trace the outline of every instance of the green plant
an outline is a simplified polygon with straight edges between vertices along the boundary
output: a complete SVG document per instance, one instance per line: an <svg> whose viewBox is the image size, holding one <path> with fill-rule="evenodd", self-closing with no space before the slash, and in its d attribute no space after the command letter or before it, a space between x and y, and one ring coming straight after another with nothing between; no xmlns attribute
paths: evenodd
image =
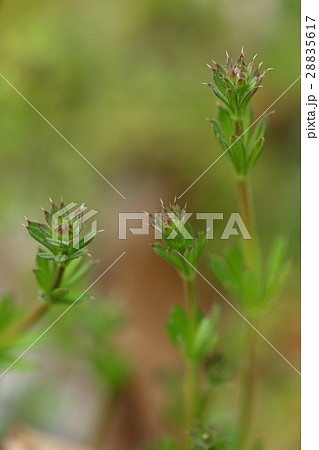
<svg viewBox="0 0 319 450"><path fill-rule="evenodd" d="M221 284L238 300L243 307L248 318L256 325L259 317L269 303L278 293L287 275L290 264L286 257L287 241L281 237L276 239L271 250L268 259L263 255L256 232L250 184L250 176L253 167L260 156L264 147L266 132L269 120L268 115L259 121L252 133L251 128L254 123L250 101L259 88L264 77L269 69L261 73L260 69L261 63L256 67L255 56L250 62L246 64L243 49L238 58L234 61L227 55L225 67L215 63L215 67L211 68L214 82L207 84L222 103L218 105L218 120L212 119L211 123L217 140L225 153L229 156L236 175L238 191L239 205L242 217L252 239L244 240L240 248L232 248L228 250L224 258L214 256L211 263L212 271ZM248 357L248 366L244 379L241 417L239 431L239 448L246 448L249 441L253 403L256 357L256 332L250 328L247 339Z"/></svg>
<svg viewBox="0 0 319 450"><path fill-rule="evenodd" d="M86 247L94 238L97 232L91 232L82 237L80 235L82 224L81 216L83 212L83 207L78 208L75 213L70 214L63 202L58 206L51 202L51 211L44 211L46 223L42 223L27 220L26 229L33 238L47 249L39 249L36 258L36 268L34 272L39 289L40 296L44 301L32 309L16 309L11 298L4 298L0 304L1 311L0 320L0 358L4 361L13 363L15 359L14 354L21 346L22 341L27 348L26 342L31 342L32 334L30 330L46 312L51 305L64 303L69 304L87 298L88 294L83 295L83 291L77 290L77 286L93 266L93 261L85 262L83 257L89 253Z"/></svg>
<svg viewBox="0 0 319 450"><path fill-rule="evenodd" d="M162 205L162 213L151 216L154 228L161 232L163 243L154 243L154 249L157 254L176 268L184 283L185 291L186 307L176 306L173 310L167 326L167 331L171 340L180 351L184 358L185 364L184 389L184 430L185 438L182 448L189 449L192 441L190 433L196 422L200 418L203 401L203 387L201 381L201 376L204 362L216 347L218 339L217 334L217 328L219 312L215 307L210 314L205 316L201 310L199 305L196 281L196 270L206 245L206 236L202 232L195 237L192 228L186 221L186 209L182 208L175 201L168 206Z"/></svg>

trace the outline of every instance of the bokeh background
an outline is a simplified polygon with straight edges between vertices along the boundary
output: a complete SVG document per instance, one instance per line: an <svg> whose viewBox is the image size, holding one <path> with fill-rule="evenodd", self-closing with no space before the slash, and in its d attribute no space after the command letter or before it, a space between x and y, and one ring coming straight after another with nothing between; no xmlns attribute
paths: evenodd
<svg viewBox="0 0 319 450"><path fill-rule="evenodd" d="M171 200L186 189L219 155L220 151L206 118L216 114L216 101L211 91L200 83L211 80L207 65L212 59L224 63L226 50L235 58L243 45L247 59L257 53L265 67L273 67L253 101L255 115L262 113L300 74L299 42L300 2L293 0L242 1L180 0L55 1L23 0L16 2L1 0L0 5L1 73L106 177L125 195L125 201L56 133L4 80L0 79L0 148L1 154L0 203L1 293L11 292L19 305L35 305L37 290L32 272L37 247L20 224L25 218L41 219L41 207L48 208L48 197L85 204L98 211L99 228L107 230L92 243L91 254L99 261L87 282L87 286L124 250L126 255L93 289L101 302L111 299L120 302L127 316L127 323L120 337L121 350L129 355L133 369L133 379L118 405L110 430L108 448L117 450L138 449L151 444L169 430L164 412L169 394L162 375L180 370L179 356L166 337L165 326L172 305L182 301L182 288L177 274L154 254L151 245L153 235L129 237L126 241L118 241L118 211L153 211L160 208L159 199ZM67 448L76 445L90 448L104 408L98 383L89 373L85 361L72 352L58 351L68 347L69 338L65 328L73 325L77 312L71 311L48 334L42 343L24 357L36 365L35 370L20 373L12 371L0 380L0 430L3 442L10 436L34 434L67 441ZM259 329L295 366L299 367L300 159L300 94L298 82L276 105L269 127L265 149L254 171L252 180L258 228L265 252L277 234L288 234L293 269L281 297L267 310ZM258 342L259 363L253 435L263 440L269 449L299 449L299 377L261 338ZM238 210L233 173L226 155L183 197L190 211L223 212L227 220L230 213ZM199 283L205 306L218 301L222 307L220 347L240 365L245 323L203 282ZM221 422L235 420L238 413L238 380L237 376L216 395L215 419ZM215 239L209 243L209 253L221 253L229 243L219 240L226 222L217 221L215 229ZM214 283L206 258L200 270ZM46 324L45 320L38 328L41 332ZM56 309L51 318L62 312Z"/></svg>

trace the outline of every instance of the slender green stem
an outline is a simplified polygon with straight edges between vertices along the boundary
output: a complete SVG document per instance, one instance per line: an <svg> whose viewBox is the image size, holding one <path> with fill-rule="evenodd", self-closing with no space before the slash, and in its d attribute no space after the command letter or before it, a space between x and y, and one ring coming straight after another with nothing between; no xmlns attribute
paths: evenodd
<svg viewBox="0 0 319 450"><path fill-rule="evenodd" d="M48 308L48 303L43 303L38 305L25 316L16 322L7 330L0 336L1 342L0 347L5 346L13 339L17 337L27 331L44 315Z"/></svg>
<svg viewBox="0 0 319 450"><path fill-rule="evenodd" d="M249 180L245 179L246 180L238 180L238 193L240 210L242 218L251 238L252 239L244 239L244 247L247 265L250 269L254 267L256 263L256 255L255 240L256 238L254 229L254 225L252 201Z"/></svg>
<svg viewBox="0 0 319 450"><path fill-rule="evenodd" d="M248 443L251 427L255 386L256 352L256 332L249 327L246 347L248 364L243 379L243 387L240 418L239 443L239 448L244 449ZM253 269L257 263L257 259L255 241L256 237L254 229L253 211L249 180L240 180L238 183L239 202L241 211L242 218L252 239L244 240L244 248L247 267Z"/></svg>
<svg viewBox="0 0 319 450"><path fill-rule="evenodd" d="M237 137L238 135L238 137L242 135L243 129L242 120L238 119L234 121L235 125L235 133Z"/></svg>
<svg viewBox="0 0 319 450"><path fill-rule="evenodd" d="M62 279L64 272L65 268L65 264L63 263L59 263L57 272L56 276L52 289L55 289L59 287L62 280Z"/></svg>
<svg viewBox="0 0 319 450"><path fill-rule="evenodd" d="M185 433L184 450L190 450L190 432L194 427L196 420L198 411L199 389L199 367L196 361L187 360L186 365L186 369L184 387L185 421ZM198 310L198 302L196 284L196 280L187 280L185 283L185 287L187 307L187 311L189 323L191 338L192 339L195 333L196 327L196 318Z"/></svg>
<svg viewBox="0 0 319 450"><path fill-rule="evenodd" d="M248 356L247 367L243 379L243 387L241 403L240 419L239 442L239 449L246 449L249 441L252 420L255 389L256 358L256 331L249 327L247 330L248 333L247 338L247 352Z"/></svg>
<svg viewBox="0 0 319 450"><path fill-rule="evenodd" d="M14 323L1 335L0 340L1 338L0 346L3 347L9 344L11 340L12 340L21 335L25 332L29 330L32 326L36 324L41 317L45 314L49 307L49 302L44 302L38 305L23 317ZM60 286L65 268L65 264L60 264L58 268L55 280L52 289L54 289Z"/></svg>

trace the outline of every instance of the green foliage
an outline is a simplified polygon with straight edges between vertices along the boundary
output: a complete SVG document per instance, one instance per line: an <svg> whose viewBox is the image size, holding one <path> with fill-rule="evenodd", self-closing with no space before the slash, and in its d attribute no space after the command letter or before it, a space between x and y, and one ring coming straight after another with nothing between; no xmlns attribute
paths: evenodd
<svg viewBox="0 0 319 450"><path fill-rule="evenodd" d="M191 226L187 223L186 208L181 208L175 201L167 207L162 202L162 213L159 215L151 215L152 223L154 228L161 233L163 244L158 242L153 245L155 252L164 259L175 267L178 271L181 277L185 280L193 280L196 276L196 272L193 268L197 268L201 256L206 246L206 235L201 232L195 237Z"/></svg>
<svg viewBox="0 0 319 450"><path fill-rule="evenodd" d="M94 264L92 261L84 262L84 258L80 257L76 259L67 261L62 267L63 268L61 278L59 279L61 271L61 265L54 260L45 259L41 257L41 250L39 250L36 259L36 263L37 267L34 271L40 290L41 297L50 303L72 303L75 301L82 301L88 297L88 294L83 294L83 291L76 289L77 286L87 274Z"/></svg>
<svg viewBox="0 0 319 450"><path fill-rule="evenodd" d="M63 202L58 206L51 201L51 207L50 211L44 211L46 224L27 220L28 226L26 227L30 235L44 246L49 252L40 248L37 253L35 274L40 290L41 297L50 303L72 303L89 297L81 291L76 289L77 286L86 275L93 265L91 262L84 263L83 256L88 254L88 250L85 248L93 239L97 233L91 231L84 236L80 237L82 226L83 213L85 209L84 204L71 213Z"/></svg>
<svg viewBox="0 0 319 450"><path fill-rule="evenodd" d="M50 211L44 211L45 219L47 223L41 223L27 220L27 226L26 228L31 236L46 248L49 252L41 250L38 254L39 257L48 260L52 260L61 263L75 259L88 253L88 250L84 248L93 240L98 232L91 231L81 238L80 234L82 227L82 220L84 209L84 204L71 213L61 200L61 204L58 206L51 202L51 207Z"/></svg>
<svg viewBox="0 0 319 450"><path fill-rule="evenodd" d="M184 308L180 306L176 306L172 311L170 320L167 325L167 331L170 338L173 342L185 356L189 360L197 364L201 362L212 353L216 346L218 341L217 328L219 317L219 308L214 308L209 316L203 316L199 310L198 312L195 324L195 330L192 326Z"/></svg>
<svg viewBox="0 0 319 450"><path fill-rule="evenodd" d="M25 316L26 312L24 308L17 308L17 307L12 296L8 295L4 295L0 301L0 370L5 370L17 359L17 352L21 352L30 345L31 345L38 336L32 331L28 330L22 334L11 332L15 331L17 324L20 324L20 320ZM15 364L15 370L27 370L33 367L32 363L19 360Z"/></svg>
<svg viewBox="0 0 319 450"><path fill-rule="evenodd" d="M87 254L85 247L94 237L97 233L89 233L80 239L80 233L82 222L83 205L70 215L63 202L57 207L52 201L50 212L44 211L47 224L28 220L27 230L32 237L46 247L49 252L39 249L36 259L36 268L34 272L40 291L40 295L46 302L29 311L21 310L14 305L11 297L4 297L0 303L0 365L2 361L7 367L16 360L16 353L20 348L24 350L39 337L30 330L33 326L46 311L48 304L61 303L71 304L88 297L83 291L77 290L77 286L86 275L93 265L92 261L84 263L83 255ZM18 361L18 366L26 366ZM74 243L78 244L77 249L73 247Z"/></svg>
<svg viewBox="0 0 319 450"><path fill-rule="evenodd" d="M249 128L252 122L246 117L251 117L250 108L246 110L242 123L248 124L242 127L245 134L240 137L242 133L242 129L235 131L235 127L229 111L225 108L219 106L218 120L210 120L217 140L221 146L223 151L227 151L238 176L242 177L246 177L250 172L260 155L263 149L265 141L265 135L270 116L267 116L257 124L254 133L251 133Z"/></svg>
<svg viewBox="0 0 319 450"><path fill-rule="evenodd" d="M213 77L214 84L208 83L208 86L212 89L214 93L230 110L235 118L241 117L245 110L249 102L257 90L260 86L262 80L269 69L261 73L260 70L261 64L256 67L255 64L255 59L257 55L247 64L245 61L243 49L235 62L227 55L225 67L215 63L216 68L211 68Z"/></svg>
<svg viewBox="0 0 319 450"><path fill-rule="evenodd" d="M282 285L286 278L290 268L290 262L286 260L287 240L284 238L278 238L274 243L270 251L268 259L268 263L261 263L257 264L252 268L247 267L242 249L237 247L233 247L228 250L224 259L218 256L214 256L211 261L211 267L214 274L224 288L231 292L241 303L248 312L256 313L265 307L272 298L277 295Z"/></svg>
<svg viewBox="0 0 319 450"><path fill-rule="evenodd" d="M253 96L259 87L262 80L269 69L260 74L260 65L255 68L255 56L247 65L242 51L240 55L234 63L227 54L225 67L215 63L216 68L211 68L213 75L214 84L208 83L215 94L225 105L219 107L218 118L210 121L217 140L222 148L223 152L227 151L238 177L243 178L247 177L260 155L263 149L265 141L265 135L269 119L268 116L259 122L252 134L250 128L252 125L252 110L249 104Z"/></svg>

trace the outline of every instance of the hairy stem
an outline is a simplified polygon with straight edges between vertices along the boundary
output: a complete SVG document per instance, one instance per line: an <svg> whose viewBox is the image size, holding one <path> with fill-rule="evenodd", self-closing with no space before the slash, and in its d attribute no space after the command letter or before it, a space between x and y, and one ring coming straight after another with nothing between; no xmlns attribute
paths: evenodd
<svg viewBox="0 0 319 450"><path fill-rule="evenodd" d="M256 357L256 331L249 327L247 330L248 331L247 342L248 364L243 379L243 387L241 403L240 421L239 440L239 448L243 449L247 448L251 429L252 418L255 388Z"/></svg>
<svg viewBox="0 0 319 450"><path fill-rule="evenodd" d="M256 351L256 331L249 327L246 347L248 364L243 377L243 388L241 405L239 439L239 448L245 449L249 438L251 427L253 407L253 402L255 387ZM251 239L244 240L244 249L247 268L253 269L257 263L257 259L255 241L256 237L254 229L253 208L249 181L247 180L239 180L238 185L238 191L239 201L242 218L251 237Z"/></svg>
<svg viewBox="0 0 319 450"><path fill-rule="evenodd" d="M243 221L247 229L251 239L244 239L244 247L247 265L250 269L254 267L256 262L256 257L255 240L256 238L254 230L254 225L252 201L249 180L245 179L246 180L238 180L238 193L240 210Z"/></svg>
<svg viewBox="0 0 319 450"><path fill-rule="evenodd" d="M185 422L185 436L184 449L189 450L190 446L190 432L193 428L197 417L198 409L199 387L199 368L197 362L189 360L186 363L186 369L184 387ZM196 284L195 280L186 280L185 285L188 318L191 336L193 338L196 328L196 318L198 310L198 304Z"/></svg>
<svg viewBox="0 0 319 450"><path fill-rule="evenodd" d="M59 287L62 280L62 279L64 272L65 268L65 264L61 263L59 263L57 272L56 276L52 289L55 289Z"/></svg>

